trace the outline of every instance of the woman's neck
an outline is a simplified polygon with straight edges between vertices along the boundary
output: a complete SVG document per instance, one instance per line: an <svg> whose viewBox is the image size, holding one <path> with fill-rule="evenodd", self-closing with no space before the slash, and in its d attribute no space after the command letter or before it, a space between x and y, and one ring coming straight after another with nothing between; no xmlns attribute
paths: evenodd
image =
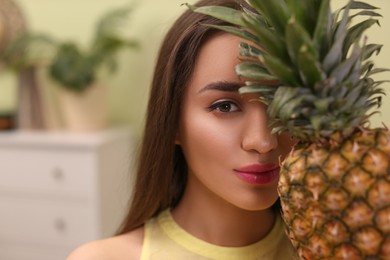
<svg viewBox="0 0 390 260"><path fill-rule="evenodd" d="M172 210L173 217L177 224L193 236L210 243L221 246L234 247L246 246L254 243L264 238L271 230L274 224L277 212L271 208L259 211L252 211L239 208L217 197L210 199L210 197L203 199L201 197L190 196L185 192L182 199L176 208Z"/></svg>

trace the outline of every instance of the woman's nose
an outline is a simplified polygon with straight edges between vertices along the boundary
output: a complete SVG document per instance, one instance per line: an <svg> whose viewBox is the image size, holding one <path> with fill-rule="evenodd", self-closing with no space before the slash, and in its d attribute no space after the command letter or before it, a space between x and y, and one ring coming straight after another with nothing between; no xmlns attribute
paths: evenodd
<svg viewBox="0 0 390 260"><path fill-rule="evenodd" d="M266 113L266 109L264 105L260 103L256 104L252 104L248 110L246 114L244 127L243 131L242 146L243 149L249 151L253 151L264 154L269 152L277 148L277 138L275 134L271 134L271 130L268 125L269 123L268 117Z"/></svg>

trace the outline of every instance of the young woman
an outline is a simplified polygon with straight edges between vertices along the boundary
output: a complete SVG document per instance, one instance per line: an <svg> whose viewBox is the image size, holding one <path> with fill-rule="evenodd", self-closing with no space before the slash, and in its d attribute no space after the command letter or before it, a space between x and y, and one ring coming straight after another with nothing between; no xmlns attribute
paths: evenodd
<svg viewBox="0 0 390 260"><path fill-rule="evenodd" d="M240 62L238 49L240 38L211 28L203 24L221 24L222 22L210 17L194 13L188 10L176 21L164 40L157 63L149 101L145 130L140 155L133 199L129 211L117 236L103 240L89 243L77 249L69 256L69 260L80 259L287 259L293 259L293 250L285 234L278 206L277 185L280 159L290 150L292 143L290 137L285 135L278 136L270 134L265 106L260 102L256 94L239 94L237 90L244 82L235 75L235 66ZM197 5L219 5L240 8L240 4L234 0L202 0Z"/></svg>

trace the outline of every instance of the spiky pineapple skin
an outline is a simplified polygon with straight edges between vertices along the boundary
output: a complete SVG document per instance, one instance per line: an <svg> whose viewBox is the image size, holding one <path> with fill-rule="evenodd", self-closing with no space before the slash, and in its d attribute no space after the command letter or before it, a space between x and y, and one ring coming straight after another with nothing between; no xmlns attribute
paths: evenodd
<svg viewBox="0 0 390 260"><path fill-rule="evenodd" d="M308 144L295 148L282 163L278 188L282 207L282 214L287 227L286 231L296 250L301 259L372 259L390 259L390 132L382 127L377 129L360 129L344 140L336 134L333 141L326 144Z"/></svg>

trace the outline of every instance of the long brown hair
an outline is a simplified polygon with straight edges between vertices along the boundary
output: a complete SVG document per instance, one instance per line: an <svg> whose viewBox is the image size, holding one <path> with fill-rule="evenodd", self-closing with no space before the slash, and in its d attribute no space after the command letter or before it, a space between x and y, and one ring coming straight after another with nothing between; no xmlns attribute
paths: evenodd
<svg viewBox="0 0 390 260"><path fill-rule="evenodd" d="M186 86L192 73L197 54L202 44L209 35L216 30L203 24L211 24L218 25L224 23L212 17L195 13L187 9L176 21L166 35L161 47L154 73L147 111L146 123L138 161L136 178L132 200L129 210L117 234L122 234L132 230L144 224L144 222L168 207L175 207L182 195L185 187L187 176L187 165L181 150L175 143L175 139L178 128L181 104ZM235 0L201 0L195 6L216 5L240 9L242 2Z"/></svg>

